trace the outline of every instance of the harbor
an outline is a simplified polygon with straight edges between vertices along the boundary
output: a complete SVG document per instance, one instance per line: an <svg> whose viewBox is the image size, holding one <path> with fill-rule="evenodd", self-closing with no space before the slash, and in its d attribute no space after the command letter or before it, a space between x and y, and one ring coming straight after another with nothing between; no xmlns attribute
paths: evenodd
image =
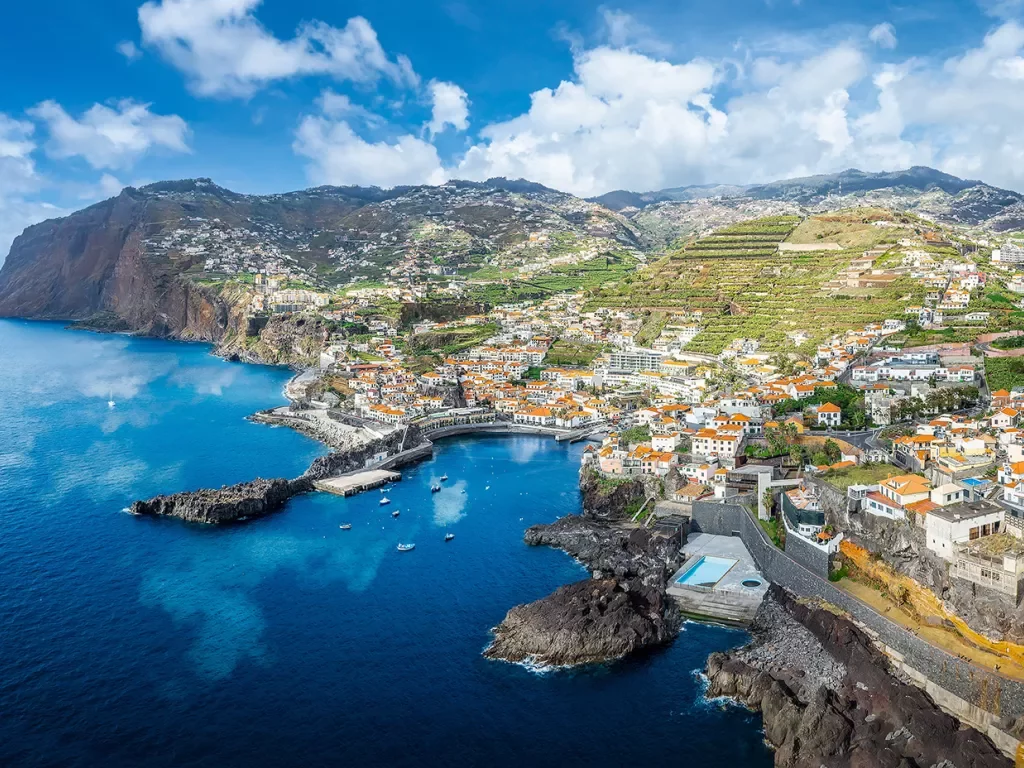
<svg viewBox="0 0 1024 768"><path fill-rule="evenodd" d="M354 495L367 490L375 489L402 479L401 473L393 470L372 469L353 472L316 481L313 485L317 490L346 497Z"/></svg>

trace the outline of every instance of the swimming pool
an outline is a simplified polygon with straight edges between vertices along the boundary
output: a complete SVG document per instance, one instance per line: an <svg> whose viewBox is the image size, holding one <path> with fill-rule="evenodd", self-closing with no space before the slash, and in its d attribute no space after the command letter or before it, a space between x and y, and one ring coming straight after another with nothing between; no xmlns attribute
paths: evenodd
<svg viewBox="0 0 1024 768"><path fill-rule="evenodd" d="M737 560L712 556L701 556L697 562L683 573L675 582L686 586L713 587L736 564Z"/></svg>

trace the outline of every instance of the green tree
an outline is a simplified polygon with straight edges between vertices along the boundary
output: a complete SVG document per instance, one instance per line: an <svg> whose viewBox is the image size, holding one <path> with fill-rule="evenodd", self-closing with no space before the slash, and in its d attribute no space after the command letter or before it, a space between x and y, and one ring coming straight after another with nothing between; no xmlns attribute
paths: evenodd
<svg viewBox="0 0 1024 768"><path fill-rule="evenodd" d="M824 444L823 448L823 452L827 459L827 464L832 464L837 463L841 458L842 452L837 442L831 439L827 439Z"/></svg>

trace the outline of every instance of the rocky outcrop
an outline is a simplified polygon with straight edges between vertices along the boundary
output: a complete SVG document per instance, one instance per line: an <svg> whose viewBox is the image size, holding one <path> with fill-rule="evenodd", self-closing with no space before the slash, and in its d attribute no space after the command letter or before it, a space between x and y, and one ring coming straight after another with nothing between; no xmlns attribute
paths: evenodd
<svg viewBox="0 0 1024 768"><path fill-rule="evenodd" d="M294 313L283 315L277 314L265 319L258 331L251 335L239 333L225 337L216 352L220 355L232 359L263 364L305 367L316 365L319 361L320 352L329 337L334 324L320 317Z"/></svg>
<svg viewBox="0 0 1024 768"><path fill-rule="evenodd" d="M157 496L145 501L135 501L130 508L130 512L137 515L174 517L190 522L209 524L227 523L266 515L279 509L293 496L312 490L312 482L307 480L259 479L217 489L208 489Z"/></svg>
<svg viewBox="0 0 1024 768"><path fill-rule="evenodd" d="M572 665L609 661L646 647L668 642L677 635L681 616L664 592L668 578L684 562L679 550L685 542L685 531L668 534L640 527L625 520L628 510L658 490L639 479L609 484L595 471L585 467L580 478L584 504L584 514L565 516L551 524L531 526L524 535L526 543L533 546L546 545L562 549L585 565L593 577L561 588L545 599L513 608L494 632L494 639L485 656L540 665Z"/></svg>
<svg viewBox="0 0 1024 768"><path fill-rule="evenodd" d="M658 481L649 476L641 476L630 478L607 478L591 465L586 465L580 471L580 485L583 513L586 517L609 520L623 519L630 508L634 510L649 496L658 492L652 485Z"/></svg>
<svg viewBox="0 0 1024 768"><path fill-rule="evenodd" d="M923 691L893 676L886 659L872 647L870 640L847 619L821 607L802 603L774 586L752 625L753 644L728 654L715 653L707 660L708 697L727 696L763 713L765 737L776 749L775 764L784 768L842 768L940 766L947 768L1005 768L1012 765L985 736L942 712Z"/></svg>
<svg viewBox="0 0 1024 768"><path fill-rule="evenodd" d="M615 579L589 579L559 588L547 598L513 608L494 630L494 640L484 653L485 657L515 662L525 662L542 666L562 666L602 662L620 658L639 649L667 642L678 634L679 620L671 614L661 591L649 588L628 589Z"/></svg>
<svg viewBox="0 0 1024 768"><path fill-rule="evenodd" d="M527 544L553 546L565 551L585 565L596 578L613 578L623 581L637 580L645 586L662 590L669 577L682 565L683 556L678 552L685 541L678 536L667 536L642 528L612 524L571 514L549 525L535 525L527 530L524 537Z"/></svg>

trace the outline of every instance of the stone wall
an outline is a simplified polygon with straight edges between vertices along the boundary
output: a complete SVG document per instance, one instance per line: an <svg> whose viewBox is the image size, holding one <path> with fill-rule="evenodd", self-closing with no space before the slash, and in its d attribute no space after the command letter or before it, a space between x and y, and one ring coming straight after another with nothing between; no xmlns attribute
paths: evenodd
<svg viewBox="0 0 1024 768"><path fill-rule="evenodd" d="M739 503L694 502L692 531L721 535L739 535L766 578L799 596L816 597L843 609L870 632L873 637L897 654L901 662L919 672L921 676L972 706L998 717L1015 718L1024 715L1024 683L981 670L933 646L907 630L883 617L868 606L836 587L825 578L798 561L799 550L784 552L775 547L749 511Z"/></svg>

